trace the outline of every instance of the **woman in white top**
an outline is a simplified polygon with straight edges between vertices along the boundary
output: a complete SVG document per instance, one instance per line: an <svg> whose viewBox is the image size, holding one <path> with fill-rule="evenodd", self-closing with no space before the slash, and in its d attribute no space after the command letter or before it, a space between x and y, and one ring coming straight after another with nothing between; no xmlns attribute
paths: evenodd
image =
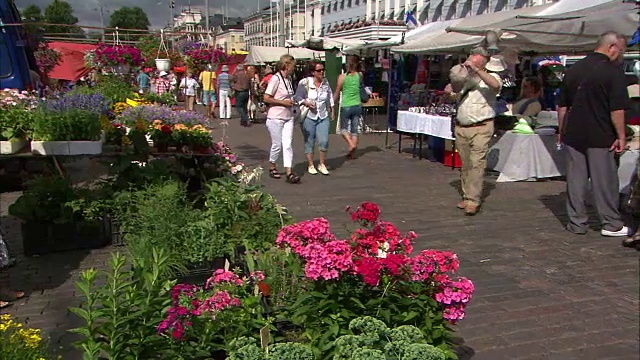
<svg viewBox="0 0 640 360"><path fill-rule="evenodd" d="M269 157L270 165L269 176L275 179L279 179L281 175L277 169L276 163L282 151L286 180L289 183L300 183L300 177L292 172L293 153L292 142L294 123L294 107L296 103L294 99L294 92L290 77L293 74L295 66L295 60L291 55L285 54L280 59L277 72L270 80L265 91L264 98L264 102L269 106L266 124L270 134L272 143Z"/></svg>
<svg viewBox="0 0 640 360"><path fill-rule="evenodd" d="M329 114L333 119L334 102L332 89L325 77L325 65L315 60L310 62L309 67L311 76L303 79L299 82L295 97L308 111L302 123L302 127L305 143L305 152L308 163L308 172L313 175L320 173L324 175L329 175L325 162L328 145L330 124ZM314 164L314 149L317 138L318 146L320 152L319 165L317 169Z"/></svg>
<svg viewBox="0 0 640 360"><path fill-rule="evenodd" d="M194 79L192 72L187 72L186 77L181 81L180 88L183 92L186 98L185 102L186 110L193 111L194 109L195 99L196 95L196 91L199 87L198 81Z"/></svg>

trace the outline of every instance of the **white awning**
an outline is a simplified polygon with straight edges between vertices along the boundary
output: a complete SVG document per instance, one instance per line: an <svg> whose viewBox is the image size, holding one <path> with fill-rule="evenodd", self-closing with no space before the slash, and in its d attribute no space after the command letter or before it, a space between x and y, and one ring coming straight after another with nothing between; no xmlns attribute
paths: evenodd
<svg viewBox="0 0 640 360"><path fill-rule="evenodd" d="M262 46L252 46L248 55L245 61L246 64L251 65L260 65L279 61L281 55L288 54L292 55L297 60L302 60L319 59L324 57L324 52L320 51L313 51L308 49L300 48L272 47Z"/></svg>

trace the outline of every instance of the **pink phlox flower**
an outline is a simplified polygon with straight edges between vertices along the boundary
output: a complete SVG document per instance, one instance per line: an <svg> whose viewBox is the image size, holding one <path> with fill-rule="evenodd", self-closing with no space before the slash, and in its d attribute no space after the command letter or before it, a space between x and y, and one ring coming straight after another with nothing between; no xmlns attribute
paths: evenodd
<svg viewBox="0 0 640 360"><path fill-rule="evenodd" d="M214 272L213 276L208 279L205 284L205 288L210 289L214 284L228 283L240 286L244 284L244 281L236 274L230 271L219 269Z"/></svg>

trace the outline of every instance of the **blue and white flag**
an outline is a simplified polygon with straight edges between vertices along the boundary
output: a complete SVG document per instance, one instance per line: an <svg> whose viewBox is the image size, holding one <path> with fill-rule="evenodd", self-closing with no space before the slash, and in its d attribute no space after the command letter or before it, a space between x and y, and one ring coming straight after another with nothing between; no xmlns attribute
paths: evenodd
<svg viewBox="0 0 640 360"><path fill-rule="evenodd" d="M419 23L412 12L408 12L406 15L406 19L405 20L407 27L412 28L418 27L420 25Z"/></svg>

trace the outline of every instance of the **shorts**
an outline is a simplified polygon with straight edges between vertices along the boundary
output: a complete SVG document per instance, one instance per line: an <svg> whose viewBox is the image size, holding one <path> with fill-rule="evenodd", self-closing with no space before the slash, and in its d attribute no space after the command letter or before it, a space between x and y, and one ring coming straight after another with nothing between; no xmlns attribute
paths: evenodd
<svg viewBox="0 0 640 360"><path fill-rule="evenodd" d="M204 105L214 104L215 105L217 101L216 95L215 91L211 90L203 90L203 96L202 101Z"/></svg>

